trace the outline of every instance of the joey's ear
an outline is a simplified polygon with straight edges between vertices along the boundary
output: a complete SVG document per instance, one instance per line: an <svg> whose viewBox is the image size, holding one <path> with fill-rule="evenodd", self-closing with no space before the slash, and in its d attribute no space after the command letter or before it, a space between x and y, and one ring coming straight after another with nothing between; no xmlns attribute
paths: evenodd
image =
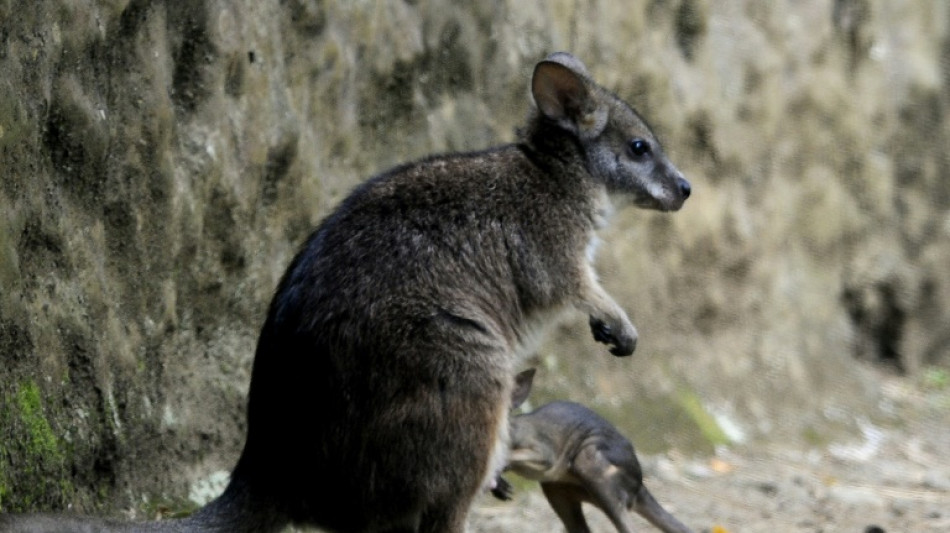
<svg viewBox="0 0 950 533"><path fill-rule="evenodd" d="M582 77L566 66L558 62L546 60L536 64L532 80L532 94L536 104L543 115L550 119L557 121L568 120L575 122L583 112L588 102L588 90Z"/></svg>
<svg viewBox="0 0 950 533"><path fill-rule="evenodd" d="M511 409L514 409L518 407L526 400L530 393L536 369L532 368L519 373L515 378L515 386L512 392L511 399Z"/></svg>

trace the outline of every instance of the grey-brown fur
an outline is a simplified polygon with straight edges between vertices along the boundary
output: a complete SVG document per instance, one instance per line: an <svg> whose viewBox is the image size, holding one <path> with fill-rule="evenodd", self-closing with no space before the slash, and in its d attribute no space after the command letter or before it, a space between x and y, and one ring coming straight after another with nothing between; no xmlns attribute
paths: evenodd
<svg viewBox="0 0 950 533"><path fill-rule="evenodd" d="M569 533L591 533L580 506L584 501L595 505L605 513L620 533L631 533L633 529L628 511L635 511L665 533L693 533L662 507L643 484L642 473L633 445L614 426L585 406L573 402L557 401L545 405L530 413L514 416L511 420L511 451L508 469L523 477L540 482L544 494ZM519 373L513 397L513 406L520 404L528 396L534 371ZM508 484L499 478L496 484L501 487Z"/></svg>
<svg viewBox="0 0 950 533"><path fill-rule="evenodd" d="M650 128L628 105L590 80L578 59L559 53L536 65L531 92L540 111L533 111L517 143L480 152L433 157L390 170L361 185L316 229L288 268L274 296L257 347L249 394L247 442L225 493L191 521L211 531L224 531L215 521L241 515L278 527L289 522L343 533L388 531L461 532L471 500L504 462L514 369L537 335L564 310L575 306L589 315L594 337L620 356L633 352L638 334L624 312L598 284L589 257L596 229L604 225L611 208L608 194L646 208L677 210L689 194L689 185L664 155Z"/></svg>

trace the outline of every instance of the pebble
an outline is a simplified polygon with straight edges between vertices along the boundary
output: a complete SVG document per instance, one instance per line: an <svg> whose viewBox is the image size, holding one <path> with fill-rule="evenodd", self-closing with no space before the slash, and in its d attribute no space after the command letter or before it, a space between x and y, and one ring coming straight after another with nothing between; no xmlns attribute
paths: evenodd
<svg viewBox="0 0 950 533"><path fill-rule="evenodd" d="M922 483L923 487L944 491L950 491L950 473L934 470L933 470L926 473L923 478Z"/></svg>
<svg viewBox="0 0 950 533"><path fill-rule="evenodd" d="M834 485L828 489L827 496L833 500L844 505L858 507L856 506L883 508L886 503L884 499L873 491L868 488L838 485Z"/></svg>

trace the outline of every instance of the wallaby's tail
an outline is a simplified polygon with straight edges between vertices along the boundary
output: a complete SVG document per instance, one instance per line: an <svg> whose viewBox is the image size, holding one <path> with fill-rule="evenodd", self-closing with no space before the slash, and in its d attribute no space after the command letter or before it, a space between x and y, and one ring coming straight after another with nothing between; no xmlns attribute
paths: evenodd
<svg viewBox="0 0 950 533"><path fill-rule="evenodd" d="M182 524L182 529L156 530L144 530L148 531L163 531L187 533L271 533L281 531L292 522L284 511L267 498L252 495L246 483L239 479L233 479L222 495L190 516L178 521Z"/></svg>
<svg viewBox="0 0 950 533"><path fill-rule="evenodd" d="M130 533L143 530L138 524L71 514L35 513L28 514L8 514L0 515L0 533ZM165 531L174 532L183 530L167 529ZM147 531L156 531L152 529L143 529Z"/></svg>
<svg viewBox="0 0 950 533"><path fill-rule="evenodd" d="M62 513L8 514L0 515L0 533L263 533L279 531L290 523L284 514L252 497L241 483L231 483L221 496L187 518L142 522L134 522Z"/></svg>
<svg viewBox="0 0 950 533"><path fill-rule="evenodd" d="M641 485L636 501L634 510L639 514L665 533L693 533L693 531L664 509L655 499L645 486Z"/></svg>
<svg viewBox="0 0 950 533"><path fill-rule="evenodd" d="M0 533L206 533L245 530L221 527L198 520L194 517L145 522L134 522L65 513L60 514L50 513L31 513L27 514L12 514L0 515Z"/></svg>

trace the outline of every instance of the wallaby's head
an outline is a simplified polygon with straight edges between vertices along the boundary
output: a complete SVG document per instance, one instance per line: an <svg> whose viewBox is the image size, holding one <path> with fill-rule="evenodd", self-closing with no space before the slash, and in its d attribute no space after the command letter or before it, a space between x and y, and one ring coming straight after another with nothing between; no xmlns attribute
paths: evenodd
<svg viewBox="0 0 950 533"><path fill-rule="evenodd" d="M585 66L575 56L560 52L549 56L535 66L531 89L541 119L573 135L580 144L588 171L597 179L602 181L613 196L628 197L639 207L668 211L678 210L692 191L690 184L668 159L650 127L628 104L591 80Z"/></svg>

